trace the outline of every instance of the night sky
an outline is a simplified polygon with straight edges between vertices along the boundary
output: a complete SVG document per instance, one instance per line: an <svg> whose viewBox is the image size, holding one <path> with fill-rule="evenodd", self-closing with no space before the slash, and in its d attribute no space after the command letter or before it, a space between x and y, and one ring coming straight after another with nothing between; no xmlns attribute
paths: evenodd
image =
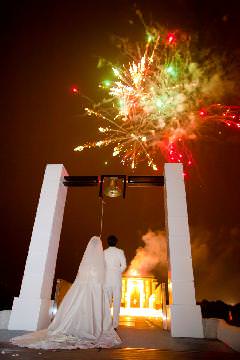
<svg viewBox="0 0 240 360"><path fill-rule="evenodd" d="M3 1L0 6L2 43L1 48L1 175L0 179L1 199L1 244L0 259L1 279L1 289L18 297L45 167L47 163L62 163L70 175L96 175L116 173L130 175L156 175L149 167L142 165L134 171L121 165L119 159L111 158L111 150L93 150L80 153L73 152L74 147L96 137L97 122L92 118L81 116L83 107L80 97L71 95L71 86L76 85L83 94L97 99L99 95L98 83L107 75L97 69L97 63L100 56L113 61L117 59L117 50L112 41L113 35L128 36L134 39L143 36L143 32L135 14L136 7L142 11L147 21L153 19L171 29L179 28L199 35L198 45L209 48L220 54L227 53L231 63L240 50L240 7L237 1L203 1L177 0L169 2L159 0L153 1L82 1L76 0L60 1ZM197 299L220 299L230 303L240 302L240 191L239 182L240 132L221 126L221 135L216 127L208 130L213 134L192 144L192 149L197 165L186 178L186 184ZM154 231L164 229L164 209L162 189L128 189L126 200L120 199L108 200L105 206L103 237L114 232L119 238L119 246L125 250L129 262L133 257L137 247L141 245L141 237L150 229ZM73 281L84 249L90 237L100 232L100 202L97 188L69 189L66 205L55 277ZM236 96L228 101L240 106L240 97Z"/></svg>

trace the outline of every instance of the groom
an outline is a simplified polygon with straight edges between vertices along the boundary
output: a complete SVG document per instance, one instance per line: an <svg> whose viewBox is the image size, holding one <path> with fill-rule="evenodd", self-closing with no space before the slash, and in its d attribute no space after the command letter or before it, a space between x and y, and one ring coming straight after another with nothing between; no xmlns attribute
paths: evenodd
<svg viewBox="0 0 240 360"><path fill-rule="evenodd" d="M119 315L121 302L122 280L122 273L126 268L126 259L124 253L124 251L116 247L118 240L116 236L110 235L107 240L109 247L104 250L105 263L106 267L105 284L105 289L109 302L110 307L113 301L113 326L115 330L118 327L119 321Z"/></svg>

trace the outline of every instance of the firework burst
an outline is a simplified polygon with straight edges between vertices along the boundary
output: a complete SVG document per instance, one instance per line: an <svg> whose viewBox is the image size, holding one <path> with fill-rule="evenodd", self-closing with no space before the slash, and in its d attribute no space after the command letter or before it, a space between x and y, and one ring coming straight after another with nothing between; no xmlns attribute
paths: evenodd
<svg viewBox="0 0 240 360"><path fill-rule="evenodd" d="M224 123L229 126L240 128L240 123L239 119L240 107L226 106L216 104L216 100L221 100L222 93L226 88L226 84L209 60L198 64L193 58L191 51L191 37L179 31L168 32L163 29L153 28L146 30L147 37L142 52L139 47L131 59L129 46L125 47L129 56L128 66L112 67L112 71L115 78L112 82L104 81L101 85L108 94L108 98L98 104L85 108L86 113L99 119L100 123L99 130L101 138L96 141L90 142L76 147L74 151L81 151L88 148L112 146L112 156L120 156L122 164L129 164L133 170L140 162L145 161L154 170L158 170L159 165L158 161L159 155L169 162L182 162L190 166L193 162L192 155L187 145L191 141L197 139L204 125L212 121Z"/></svg>

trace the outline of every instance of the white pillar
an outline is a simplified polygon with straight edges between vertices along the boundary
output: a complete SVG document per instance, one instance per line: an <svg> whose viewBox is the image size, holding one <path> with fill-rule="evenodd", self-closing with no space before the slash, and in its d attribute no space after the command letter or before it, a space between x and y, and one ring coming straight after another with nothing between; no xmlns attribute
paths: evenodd
<svg viewBox="0 0 240 360"><path fill-rule="evenodd" d="M12 330L36 330L45 328L49 325L50 319L49 311L51 303L51 295L56 263L58 249L67 190L62 181L67 174L62 164L49 164L46 168L41 191L29 249L19 297L15 297L8 328Z"/></svg>
<svg viewBox="0 0 240 360"><path fill-rule="evenodd" d="M191 251L190 238L185 188L183 174L183 168L181 164L166 163L164 168L165 188L165 206L166 228L168 234L168 238L169 286L169 303L171 330L172 337L187 337L202 338L203 334L202 319L200 306L196 305L194 279L193 275Z"/></svg>

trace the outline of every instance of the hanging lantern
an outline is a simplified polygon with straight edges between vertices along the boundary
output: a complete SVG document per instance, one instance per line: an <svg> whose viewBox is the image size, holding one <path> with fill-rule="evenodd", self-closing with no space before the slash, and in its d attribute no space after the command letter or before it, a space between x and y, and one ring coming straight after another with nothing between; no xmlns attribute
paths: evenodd
<svg viewBox="0 0 240 360"><path fill-rule="evenodd" d="M108 197L113 198L118 197L122 195L122 180L117 177L109 177L107 182L105 178L104 185L104 195ZM105 186L105 181L108 184L106 185Z"/></svg>

